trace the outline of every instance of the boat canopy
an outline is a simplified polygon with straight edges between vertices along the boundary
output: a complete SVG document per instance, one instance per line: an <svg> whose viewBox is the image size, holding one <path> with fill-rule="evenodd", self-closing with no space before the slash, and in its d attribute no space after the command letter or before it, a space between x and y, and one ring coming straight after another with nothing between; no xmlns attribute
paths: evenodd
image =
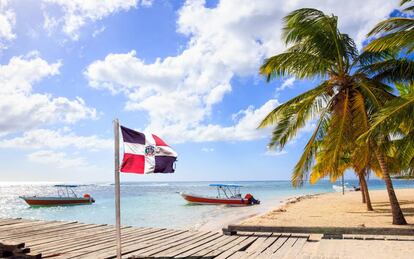
<svg viewBox="0 0 414 259"><path fill-rule="evenodd" d="M242 187L241 185L233 184L209 184L209 186L216 187L217 187L218 196L217 197L236 198L241 198L240 188Z"/></svg>
<svg viewBox="0 0 414 259"><path fill-rule="evenodd" d="M225 187L234 188L238 188L243 187L243 186L235 184L209 184L209 186L216 187Z"/></svg>

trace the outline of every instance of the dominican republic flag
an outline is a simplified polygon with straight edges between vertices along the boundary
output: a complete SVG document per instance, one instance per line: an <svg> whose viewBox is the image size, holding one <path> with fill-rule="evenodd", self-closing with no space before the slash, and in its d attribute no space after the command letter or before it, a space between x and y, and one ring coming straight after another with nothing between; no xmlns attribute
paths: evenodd
<svg viewBox="0 0 414 259"><path fill-rule="evenodd" d="M177 153L160 138L153 134L144 134L122 126L120 126L124 143L124 155L120 172L142 174L155 173L174 173L174 164L177 158Z"/></svg>

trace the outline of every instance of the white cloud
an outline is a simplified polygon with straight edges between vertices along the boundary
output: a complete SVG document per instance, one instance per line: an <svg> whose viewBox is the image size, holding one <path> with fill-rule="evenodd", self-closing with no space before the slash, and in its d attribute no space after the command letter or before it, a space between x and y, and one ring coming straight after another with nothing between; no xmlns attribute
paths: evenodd
<svg viewBox="0 0 414 259"><path fill-rule="evenodd" d="M124 94L127 98L126 109L146 112L149 116L149 124L147 129L159 132L163 132L169 136L174 136L174 141L248 140L264 137L264 132L254 130L265 114L260 114L261 118L250 118L250 114L267 109L272 105L267 104L255 111L250 108L246 110L245 117L239 120L235 125L226 127L207 123L214 106L222 101L223 97L232 90L231 81L235 76L255 76L263 58L277 53L286 49L280 38L283 18L289 11L304 7L316 7L329 14L334 13L339 16L339 28L357 39L359 46L372 25L385 18L398 4L398 0L389 1L368 0L362 3L356 0L342 2L333 0L321 1L311 0L285 1L263 0L254 1L246 0L242 1L222 0L213 8L206 7L203 0L186 1L178 13L177 31L189 37L188 45L179 55L161 58L152 63L145 63L135 51L108 54L103 60L97 60L89 65L85 73L91 87L107 90L114 94ZM288 79L283 87L293 84L294 79ZM244 119L249 117L253 122Z"/></svg>
<svg viewBox="0 0 414 259"><path fill-rule="evenodd" d="M275 151L277 150L269 150L265 152L264 155L267 156L275 156L273 157L281 156L287 154L287 151L285 150Z"/></svg>
<svg viewBox="0 0 414 259"><path fill-rule="evenodd" d="M6 43L16 38L16 34L13 32L13 28L15 24L16 20L16 16L14 11L10 8L8 8L8 5L9 1L7 0L0 0L0 50L6 48Z"/></svg>
<svg viewBox="0 0 414 259"><path fill-rule="evenodd" d="M56 152L49 150L41 150L27 155L27 159L31 162L46 165L52 168L57 168L64 169L71 168L79 170L80 168L84 168L89 166L87 162L84 158L76 157L69 157L66 153L62 152Z"/></svg>
<svg viewBox="0 0 414 259"><path fill-rule="evenodd" d="M147 6L151 5L152 1L148 0L138 1L140 0L69 0L71 1L63 0L43 0L46 4L46 8L49 5L58 5L63 13L63 16L57 15L58 16L53 16L45 10L44 17L45 17L44 28L49 31L59 27L62 23L62 31L75 41L79 38L79 30L89 22L93 22L98 21L112 14L122 11L126 11L132 8L136 8L138 5Z"/></svg>
<svg viewBox="0 0 414 259"><path fill-rule="evenodd" d="M204 147L200 150L207 153L214 152L214 148L213 148Z"/></svg>
<svg viewBox="0 0 414 259"><path fill-rule="evenodd" d="M51 36L52 32L59 26L59 21L58 19L51 16L48 13L44 12L43 14L44 20L43 27L46 31L49 36Z"/></svg>
<svg viewBox="0 0 414 259"><path fill-rule="evenodd" d="M260 107L256 108L250 105L247 109L239 111L234 125L225 127L220 125L214 124L201 125L199 124L189 128L182 124L171 124L168 128L150 129L147 130L158 133L168 140L168 142L175 143L190 141L198 142L215 141L244 141L258 139L268 136L270 132L269 129L257 129L257 127L263 118L272 110L279 105L278 101L274 99L271 99Z"/></svg>
<svg viewBox="0 0 414 259"><path fill-rule="evenodd" d="M113 139L103 139L95 135L89 136L79 136L66 129L55 131L47 129L35 129L23 133L21 137L0 140L0 148L10 148L33 149L60 149L69 147L73 147L77 149L84 149L92 151L101 150L110 150L113 146Z"/></svg>
<svg viewBox="0 0 414 259"><path fill-rule="evenodd" d="M73 100L63 97L55 97L46 93L42 94L33 92L33 85L48 77L59 74L59 69L62 62L50 63L40 58L36 52L30 52L26 57L19 56L11 58L8 64L0 65L0 133L8 133L30 129L43 124L60 122L67 123L73 123L86 118L96 118L96 113L95 109L87 107L83 99L79 97Z"/></svg>
<svg viewBox="0 0 414 259"><path fill-rule="evenodd" d="M296 77L291 77L284 80L284 81L281 86L276 88L276 92L279 92L285 90L287 88L291 88L293 85L296 79L294 78Z"/></svg>
<svg viewBox="0 0 414 259"><path fill-rule="evenodd" d="M105 31L106 28L107 27L103 26L98 29L94 30L93 34L92 32L92 37L94 37L94 38L98 36L100 34Z"/></svg>

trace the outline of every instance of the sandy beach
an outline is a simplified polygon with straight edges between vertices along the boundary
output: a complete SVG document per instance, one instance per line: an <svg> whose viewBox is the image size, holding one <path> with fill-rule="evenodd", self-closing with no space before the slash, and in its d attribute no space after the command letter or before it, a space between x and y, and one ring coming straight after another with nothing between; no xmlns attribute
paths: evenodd
<svg viewBox="0 0 414 259"><path fill-rule="evenodd" d="M347 227L398 227L392 224L391 211L386 190L376 190L370 191L371 199L374 210L370 212L366 210L366 205L361 203L361 192L346 192L344 196L340 193L328 193L324 194L303 196L290 199L280 206L264 214L249 218L240 223L247 225L278 226L314 226ZM396 193L399 200L408 224L400 227L410 228L414 228L414 189L396 189Z"/></svg>

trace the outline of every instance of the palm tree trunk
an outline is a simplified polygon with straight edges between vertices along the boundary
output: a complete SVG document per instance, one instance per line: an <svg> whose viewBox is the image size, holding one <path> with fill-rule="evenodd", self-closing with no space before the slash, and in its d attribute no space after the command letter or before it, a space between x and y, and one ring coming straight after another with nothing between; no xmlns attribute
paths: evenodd
<svg viewBox="0 0 414 259"><path fill-rule="evenodd" d="M404 217L394 190L393 186L389 173L387 165L384 158L383 154L381 154L379 150L376 148L375 153L381 168L382 173L386 186L390 202L393 220L393 224L396 225L406 225L407 223Z"/></svg>
<svg viewBox="0 0 414 259"><path fill-rule="evenodd" d="M358 175L359 179L359 183L362 199L362 203L364 203L365 205L366 202L364 189L364 185L362 183L361 176L359 172Z"/></svg>
<svg viewBox="0 0 414 259"><path fill-rule="evenodd" d="M373 211L373 207L372 206L368 189L367 183L365 177L365 170L363 170L357 175L359 175L359 179L361 184L360 186L361 188L361 192L362 192L366 202L368 212L369 211Z"/></svg>

